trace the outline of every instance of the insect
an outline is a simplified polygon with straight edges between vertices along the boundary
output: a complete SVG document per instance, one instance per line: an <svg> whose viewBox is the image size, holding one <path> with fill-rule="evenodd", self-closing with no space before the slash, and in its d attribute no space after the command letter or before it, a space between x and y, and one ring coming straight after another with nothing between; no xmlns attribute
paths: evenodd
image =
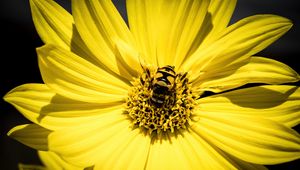
<svg viewBox="0 0 300 170"><path fill-rule="evenodd" d="M161 107L165 101L166 99L166 97L168 97L173 93L174 89L175 79L177 75L176 74L174 70L174 66L172 66L168 65L163 67L158 68L153 80L152 85L152 91L151 102L158 107Z"/></svg>

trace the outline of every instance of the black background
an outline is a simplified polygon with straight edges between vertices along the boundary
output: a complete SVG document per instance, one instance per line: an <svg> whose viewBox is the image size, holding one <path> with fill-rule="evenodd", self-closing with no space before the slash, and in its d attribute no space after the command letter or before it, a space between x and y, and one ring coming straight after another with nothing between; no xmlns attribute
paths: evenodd
<svg viewBox="0 0 300 170"><path fill-rule="evenodd" d="M12 88L25 83L42 83L41 77L37 65L37 60L35 48L43 45L35 30L31 17L28 0L1 0L0 5L0 62L0 82L0 95L1 97ZM293 28L285 35L269 47L259 54L263 56L273 58L287 64L300 73L300 65L298 60L300 55L300 7L297 0L239 0L233 17L231 23L233 23L240 19L251 15L267 13L280 15L288 18L292 20L294 24ZM12 139L6 136L8 130L17 125L29 122L10 105L1 99L0 110L0 169L9 170L17 169L17 163L36 164L40 164L35 151ZM270 169L300 169L300 160L279 165L269 166ZM125 9L124 0L115 0L122 14L125 16ZM70 11L69 0L59 0L58 2ZM299 126L296 127L299 133Z"/></svg>

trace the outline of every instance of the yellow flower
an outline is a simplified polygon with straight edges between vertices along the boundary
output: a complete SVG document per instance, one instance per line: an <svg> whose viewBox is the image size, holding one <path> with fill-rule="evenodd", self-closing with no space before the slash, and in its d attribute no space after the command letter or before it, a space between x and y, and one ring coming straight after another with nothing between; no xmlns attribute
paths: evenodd
<svg viewBox="0 0 300 170"><path fill-rule="evenodd" d="M172 0L126 0L129 25L128 27L110 0L72 0L72 16L52 0L30 0L33 20L40 36L46 45L37 49L40 70L45 84L26 84L15 88L5 96L5 100L14 106L34 124L21 125L12 129L7 135L37 150L54 152L70 164L82 167L94 166L95 169L264 169L264 164L276 164L290 161L300 158L300 138L298 133L291 128L300 122L300 90L298 86L280 84L299 81L300 77L295 71L286 65L274 60L254 55L265 48L280 37L291 28L292 24L288 19L274 15L256 15L248 17L228 26L229 21L236 4L236 0ZM237 88L250 83L270 84L245 88Z"/></svg>

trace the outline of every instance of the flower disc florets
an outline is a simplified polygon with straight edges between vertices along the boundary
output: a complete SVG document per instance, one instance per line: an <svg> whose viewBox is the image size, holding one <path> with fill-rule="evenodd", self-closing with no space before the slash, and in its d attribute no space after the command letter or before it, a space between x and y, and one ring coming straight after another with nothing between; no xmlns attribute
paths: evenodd
<svg viewBox="0 0 300 170"><path fill-rule="evenodd" d="M172 88L168 93L158 94L153 94L157 92L153 91L155 79L157 78L158 70L147 68L146 67L144 72L134 83L128 94L126 112L132 120L134 125L143 128L151 133L154 132L158 133L169 131L173 132L177 129L185 129L189 123L192 111L196 104L196 95L192 92L190 84L187 77L187 73L181 74L183 73L176 74L173 80L172 84ZM153 98L158 95L163 96L162 104L155 103Z"/></svg>

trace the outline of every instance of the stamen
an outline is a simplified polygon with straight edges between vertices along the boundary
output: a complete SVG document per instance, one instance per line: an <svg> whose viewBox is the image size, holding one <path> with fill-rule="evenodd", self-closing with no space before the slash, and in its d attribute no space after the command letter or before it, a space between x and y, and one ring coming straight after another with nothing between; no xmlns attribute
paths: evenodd
<svg viewBox="0 0 300 170"><path fill-rule="evenodd" d="M176 130L181 129L185 129L189 124L190 119L192 111L196 104L196 97L191 90L191 86L189 82L187 77L187 73L180 73L176 75L174 80L173 87L169 87L171 91L165 92L162 94L157 94L153 92L153 83L157 72L153 69L145 68L144 73L138 78L134 81L132 88L128 93L127 104L126 112L132 120L134 126L137 126L145 129L151 133L160 133L168 131L174 132Z"/></svg>

